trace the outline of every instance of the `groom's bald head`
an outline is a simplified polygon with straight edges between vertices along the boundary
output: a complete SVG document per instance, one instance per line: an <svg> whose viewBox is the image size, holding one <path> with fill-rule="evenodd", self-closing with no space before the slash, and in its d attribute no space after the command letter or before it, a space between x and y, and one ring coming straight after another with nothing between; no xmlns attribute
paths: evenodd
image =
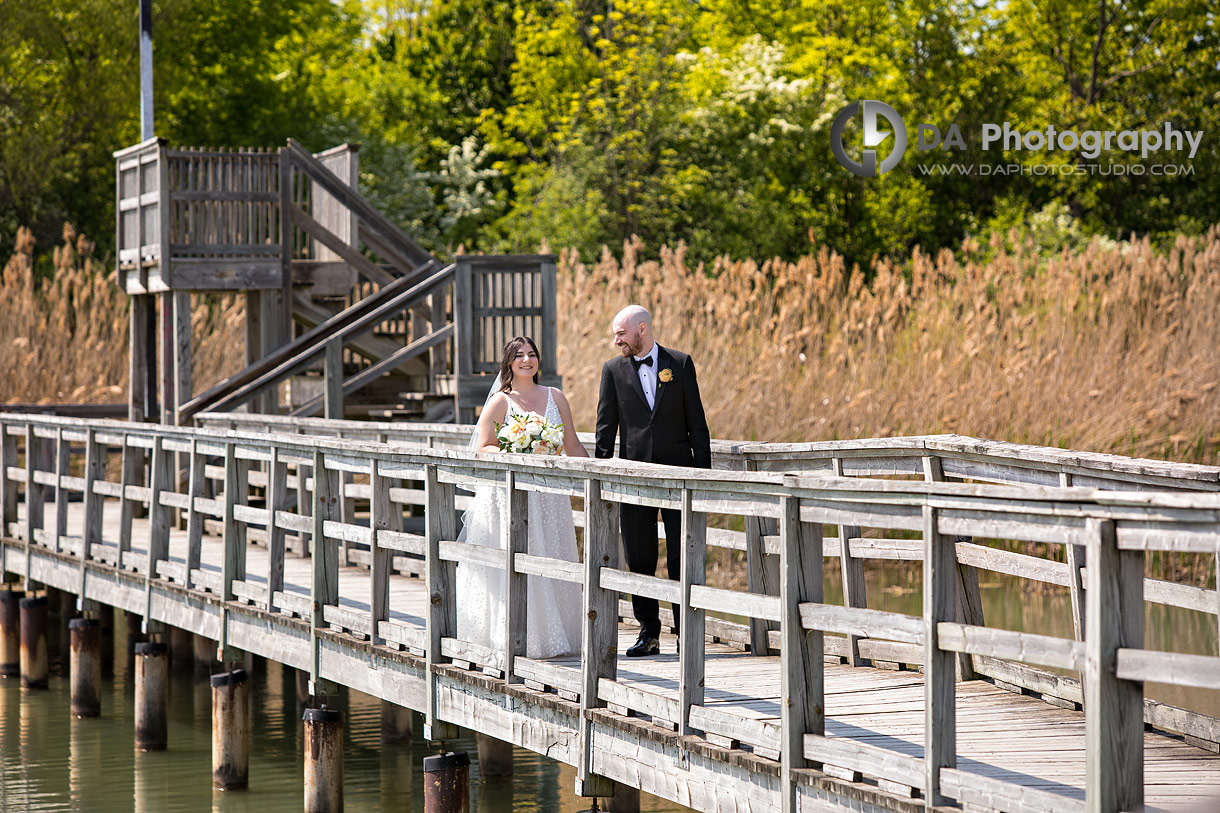
<svg viewBox="0 0 1220 813"><path fill-rule="evenodd" d="M653 343L652 318L648 310L636 303L621 309L612 321L613 342L623 355L641 356L650 351Z"/></svg>

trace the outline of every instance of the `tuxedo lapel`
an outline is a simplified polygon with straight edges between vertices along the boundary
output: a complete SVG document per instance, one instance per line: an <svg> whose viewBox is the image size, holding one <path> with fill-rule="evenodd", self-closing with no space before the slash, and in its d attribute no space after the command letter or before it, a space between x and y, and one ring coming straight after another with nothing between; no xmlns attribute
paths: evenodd
<svg viewBox="0 0 1220 813"><path fill-rule="evenodd" d="M657 386L654 398L654 404L652 412L653 416L657 414L662 398L670 385L660 379L661 371L668 369L672 375L673 361L672 356L662 347L658 345L657 366L656 372L658 377Z"/></svg>
<svg viewBox="0 0 1220 813"><path fill-rule="evenodd" d="M632 362L630 357L623 356L621 360L620 368L629 385L639 397L645 409L649 409L647 399L634 364Z"/></svg>

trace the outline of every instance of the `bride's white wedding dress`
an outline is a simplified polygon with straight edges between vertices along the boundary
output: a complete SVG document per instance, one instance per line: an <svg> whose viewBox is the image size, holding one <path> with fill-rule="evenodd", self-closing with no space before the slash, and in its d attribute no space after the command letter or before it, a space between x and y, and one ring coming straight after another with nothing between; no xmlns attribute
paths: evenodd
<svg viewBox="0 0 1220 813"><path fill-rule="evenodd" d="M581 649L581 586L567 582L529 575L527 579L527 634L526 657L546 658L575 653ZM467 642L502 651L505 645L505 573L500 569L460 562L457 567L457 637ZM578 560L576 540L570 498L562 495L528 492L528 553L573 562ZM481 487L476 490L475 495L463 517L463 528L458 541L506 550L502 523L506 508L505 488ZM561 419L550 388L544 417L550 422L560 423ZM531 414L508 398L508 414Z"/></svg>

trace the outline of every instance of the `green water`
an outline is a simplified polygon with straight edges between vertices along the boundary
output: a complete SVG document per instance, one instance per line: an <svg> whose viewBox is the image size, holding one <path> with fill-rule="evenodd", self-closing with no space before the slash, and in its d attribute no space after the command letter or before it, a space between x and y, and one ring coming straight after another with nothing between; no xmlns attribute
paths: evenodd
<svg viewBox="0 0 1220 813"><path fill-rule="evenodd" d="M152 753L134 752L134 690L121 629L116 635L114 675L103 680L102 718L74 720L69 712L70 686L59 663L46 691L22 691L18 679L0 679L0 811L136 811L143 813L210 810L227 813L273 813L303 809L303 724L295 693L295 677L276 663L257 660L251 679L250 789L242 791L214 791L211 787L210 689L206 676L196 677L191 669L171 672L168 751ZM415 743L380 744L380 700L347 691L335 705L343 710L345 727L344 788L347 811L423 811L422 759L436 751L421 738L422 720L417 714ZM477 767L477 746L471 735L445 744L471 755L471 809L480 813L535 811L539 813L573 813L590 805L573 794L574 769L524 750L515 749L513 777L483 779ZM640 808L646 811L679 811L685 808L645 795Z"/></svg>

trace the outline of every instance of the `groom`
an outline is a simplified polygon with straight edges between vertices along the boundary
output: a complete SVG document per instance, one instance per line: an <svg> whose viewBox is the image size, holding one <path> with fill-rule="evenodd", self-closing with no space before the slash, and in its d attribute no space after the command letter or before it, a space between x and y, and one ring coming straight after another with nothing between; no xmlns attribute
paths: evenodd
<svg viewBox="0 0 1220 813"><path fill-rule="evenodd" d="M711 468L710 436L700 397L694 364L687 354L658 346L654 341L650 312L638 305L631 305L619 312L612 323L613 340L621 355L603 365L596 421L596 458L612 458L616 435L620 433L620 456L625 459L680 466ZM621 508L621 528L629 571L654 576L659 554L657 527L657 508L622 503ZM633 612L641 627L638 641L625 652L629 658L659 654L659 603L650 597L632 596ZM669 579L680 579L681 512L674 509L660 509L667 542L667 568Z"/></svg>

